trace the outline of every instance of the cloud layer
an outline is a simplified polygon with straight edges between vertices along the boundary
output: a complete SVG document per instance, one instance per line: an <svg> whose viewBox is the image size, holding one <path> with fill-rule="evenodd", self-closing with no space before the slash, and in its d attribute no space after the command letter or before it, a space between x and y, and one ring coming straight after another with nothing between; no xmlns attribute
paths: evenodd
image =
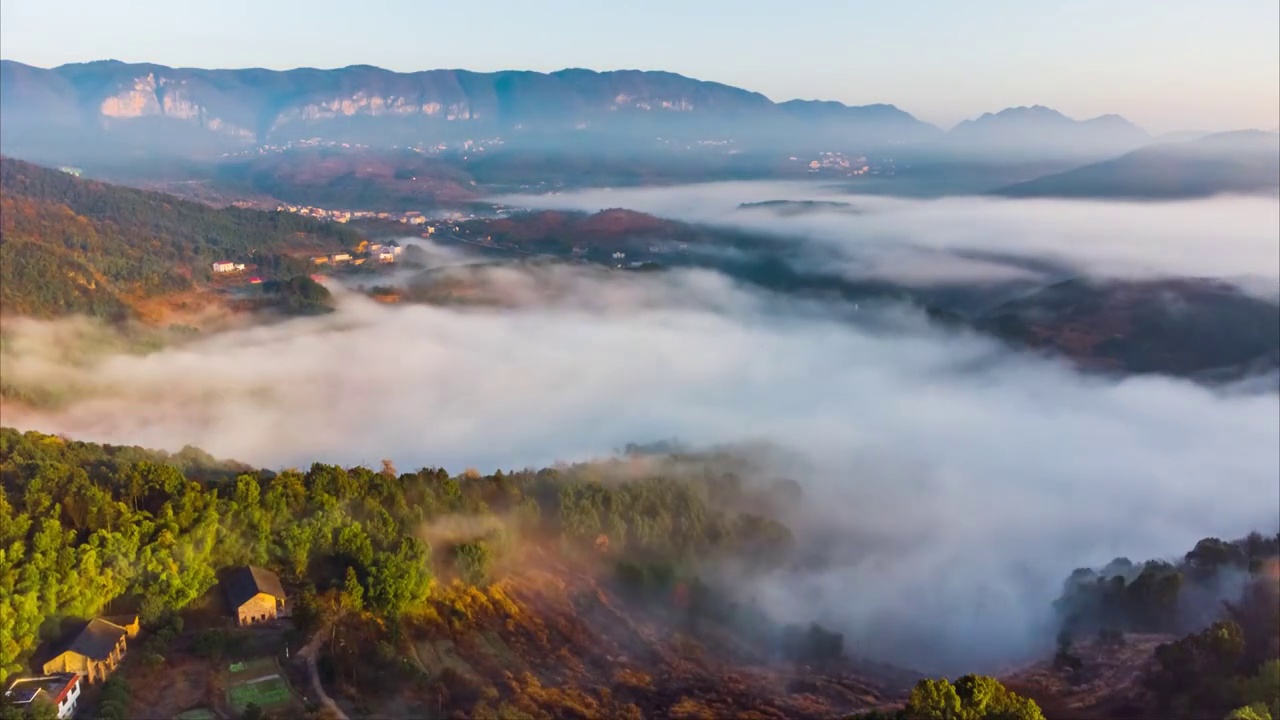
<svg viewBox="0 0 1280 720"><path fill-rule="evenodd" d="M850 634L851 649L927 668L1014 659L1036 649L1048 605L1069 570L1124 554L1137 558L1181 552L1205 535L1234 536L1280 524L1280 397L1274 392L1223 395L1190 383L1155 377L1117 382L1079 375L1066 365L1014 353L979 336L940 333L906 310L881 309L856 323L815 303L787 303L743 289L712 273L627 274L622 278L563 268L544 271L482 270L522 304L513 308L386 306L340 291L336 314L232 331L142 356L111 351L86 355L75 342L99 331L77 324L10 324L0 356L6 384L63 388L66 406L41 413L9 403L3 423L90 439L173 449L192 443L219 455L275 468L321 461L371 464L390 457L401 469L425 465L508 469L595 457L631 442L676 437L694 445L768 439L804 457L805 509L791 521L801 538L828 548L826 569L764 583L756 591L779 614L822 619Z"/></svg>
<svg viewBox="0 0 1280 720"><path fill-rule="evenodd" d="M1270 298L1280 293L1280 203L1271 198L1229 197L1172 203L1149 203L952 197L926 200L851 194L842 186L777 182L735 182L673 187L617 190L600 189L551 195L501 197L497 201L518 206L590 211L622 207L690 221L731 226L809 242L827 252L823 257L852 275L927 285L943 281L969 282L1036 277L1023 261L1062 266L1065 270L1104 278L1209 277L1239 280ZM816 201L848 203L844 206L739 206L744 203ZM965 254L987 255L981 264Z"/></svg>

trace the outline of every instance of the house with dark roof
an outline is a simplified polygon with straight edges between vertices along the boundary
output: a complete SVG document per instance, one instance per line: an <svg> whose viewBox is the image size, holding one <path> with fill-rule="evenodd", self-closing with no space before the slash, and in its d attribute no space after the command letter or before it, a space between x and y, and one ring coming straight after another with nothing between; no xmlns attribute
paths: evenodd
<svg viewBox="0 0 1280 720"><path fill-rule="evenodd" d="M244 566L233 570L227 576L224 582L224 587L230 608L239 625L244 625L271 620L286 614L286 595L277 575L271 571L253 566Z"/></svg>
<svg viewBox="0 0 1280 720"><path fill-rule="evenodd" d="M102 618L95 618L89 621L84 628L65 649L43 664L43 672L47 675L58 673L76 673L85 676L89 684L104 679L118 666L127 649L127 638L136 636L137 620L134 616L131 626L123 626Z"/></svg>
<svg viewBox="0 0 1280 720"><path fill-rule="evenodd" d="M47 703L55 709L56 717L60 719L72 717L81 693L81 675L74 673L63 673L44 677L30 678L20 678L14 681L6 692L6 697L12 704L27 709L39 703Z"/></svg>

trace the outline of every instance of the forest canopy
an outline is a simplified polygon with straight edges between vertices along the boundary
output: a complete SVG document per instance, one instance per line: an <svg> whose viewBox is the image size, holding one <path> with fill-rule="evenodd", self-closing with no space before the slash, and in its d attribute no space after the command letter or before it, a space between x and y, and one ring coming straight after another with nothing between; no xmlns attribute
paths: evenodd
<svg viewBox="0 0 1280 720"><path fill-rule="evenodd" d="M482 612L503 612L510 623L519 612L496 579L516 546L538 545L561 557L592 558L622 601L660 609L683 633L723 635L770 650L774 659L809 668L838 667L849 651L841 634L815 624L783 626L727 593L702 572L722 561L748 572L770 572L793 560L793 531L770 516L770 508L799 492L793 480L755 485L740 478L719 455L675 449L669 457L643 455L539 470L451 473L431 467L401 473L388 461L378 469L319 464L276 472L216 459L192 447L175 453L74 441L52 435L1 428L0 444L0 681L28 669L38 647L59 637L65 621L92 618L131 598L157 637L176 635L171 619L213 591L223 570L248 563L271 569L299 593L293 622L305 630L334 625L334 658L346 683L375 687L416 678L394 649L414 627L433 621L462 632ZM1065 623L1060 655L1070 657L1072 637L1092 632L1121 643L1126 632L1187 633L1159 647L1141 683L1145 703L1171 718L1274 718L1280 691L1280 604L1275 575L1280 538L1253 534L1236 542L1206 538L1177 562L1116 560L1105 568L1073 572L1056 607ZM917 682L904 708L866 718L954 718L1032 720L1044 717L1035 703L985 676ZM463 679L443 677L453 708L482 707L481 692ZM200 648L218 639L205 632L194 641ZM532 684L513 697L536 696Z"/></svg>
<svg viewBox="0 0 1280 720"><path fill-rule="evenodd" d="M357 582L364 606L390 619L426 600L437 568L455 569L469 581L482 582L501 539L482 535L470 542L433 548L419 530L435 519L457 516L504 517L504 526L554 539L570 549L594 550L602 534L620 556L676 565L728 555L782 557L792 542L790 531L771 519L733 510L726 498L735 491L719 478L646 476L624 483L604 482L593 465L510 473L452 475L436 467L398 474L388 463L381 471L316 464L305 470L254 471L236 463L219 462L192 448L173 455L136 448L94 444L0 428L0 635L10 640L0 646L0 677L21 671L37 644L54 636L63 618L92 618L112 599L131 594L147 597L154 614L181 610L214 587L219 569L250 563L274 569L293 585L337 589Z"/></svg>

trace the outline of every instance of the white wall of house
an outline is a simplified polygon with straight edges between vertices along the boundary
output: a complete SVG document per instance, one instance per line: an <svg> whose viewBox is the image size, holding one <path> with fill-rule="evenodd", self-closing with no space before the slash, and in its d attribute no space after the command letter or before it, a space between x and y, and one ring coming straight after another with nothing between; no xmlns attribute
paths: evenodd
<svg viewBox="0 0 1280 720"><path fill-rule="evenodd" d="M78 700L81 694L81 677L78 675L71 689L61 703L59 703L57 717L61 719L69 718L74 714Z"/></svg>

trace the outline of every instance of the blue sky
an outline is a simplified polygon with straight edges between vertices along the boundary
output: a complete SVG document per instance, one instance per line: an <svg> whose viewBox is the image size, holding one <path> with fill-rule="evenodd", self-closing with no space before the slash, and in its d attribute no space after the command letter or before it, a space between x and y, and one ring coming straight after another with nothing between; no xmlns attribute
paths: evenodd
<svg viewBox="0 0 1280 720"><path fill-rule="evenodd" d="M605 0L453 0L221 0L215 3L178 0L4 0L0 5L0 56L42 66L104 58L198 67L334 67L365 63L400 70L438 68L555 70L565 67L662 69L757 90L775 99L834 99L853 104L889 102L942 126L1012 105L1045 104L1080 118L1116 111L1155 132L1280 126L1280 4L1275 0L935 0L862 1L858 0L650 0L630 4Z"/></svg>

